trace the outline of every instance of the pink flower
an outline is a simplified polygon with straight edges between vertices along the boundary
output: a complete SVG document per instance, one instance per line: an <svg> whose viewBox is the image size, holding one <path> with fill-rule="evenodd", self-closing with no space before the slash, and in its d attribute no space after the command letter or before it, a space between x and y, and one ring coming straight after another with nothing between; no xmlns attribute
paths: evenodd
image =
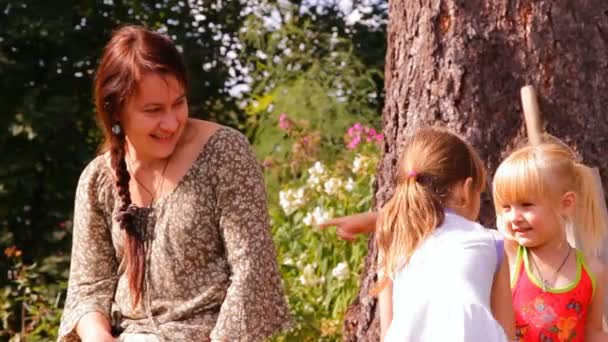
<svg viewBox="0 0 608 342"><path fill-rule="evenodd" d="M355 149L359 144L361 141L361 140L360 136L356 135L358 136L354 136L352 140L348 143L347 148L351 150Z"/></svg>
<svg viewBox="0 0 608 342"><path fill-rule="evenodd" d="M383 138L382 134L377 132L374 128L362 125L361 123L357 122L347 129L347 137L345 137L347 144L347 148L352 150L356 148L359 144L364 143L377 143L382 142Z"/></svg>
<svg viewBox="0 0 608 342"><path fill-rule="evenodd" d="M293 125L292 121L289 119L285 113L281 113L279 117L279 127L284 130L289 130Z"/></svg>

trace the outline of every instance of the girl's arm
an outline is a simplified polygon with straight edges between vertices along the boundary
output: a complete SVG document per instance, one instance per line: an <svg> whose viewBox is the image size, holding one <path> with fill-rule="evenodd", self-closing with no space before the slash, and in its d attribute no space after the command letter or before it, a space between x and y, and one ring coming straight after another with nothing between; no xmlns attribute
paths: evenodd
<svg viewBox="0 0 608 342"><path fill-rule="evenodd" d="M392 297L393 285L390 279L384 289L380 292L378 300L379 300L380 325L381 331L381 341L384 341L385 336L388 329L392 321L392 316L393 312L392 307Z"/></svg>
<svg viewBox="0 0 608 342"><path fill-rule="evenodd" d="M326 228L332 226L336 226L336 232L340 238L349 241L355 241L358 234L369 233L373 232L375 230L377 215L375 212L367 212L331 219L319 225L320 228Z"/></svg>
<svg viewBox="0 0 608 342"><path fill-rule="evenodd" d="M597 258L587 257L588 264L591 271L596 276L596 288L592 302L588 312L588 317L586 329L586 341L593 342L603 342L608 341L608 333L603 331L603 309L606 283L608 282L608 277L606 273L606 267Z"/></svg>
<svg viewBox="0 0 608 342"><path fill-rule="evenodd" d="M491 295L491 305L493 313L496 319L502 326L509 340L515 340L515 317L512 302L512 298L510 286L510 281L509 264L506 257L504 257L498 271L495 275Z"/></svg>

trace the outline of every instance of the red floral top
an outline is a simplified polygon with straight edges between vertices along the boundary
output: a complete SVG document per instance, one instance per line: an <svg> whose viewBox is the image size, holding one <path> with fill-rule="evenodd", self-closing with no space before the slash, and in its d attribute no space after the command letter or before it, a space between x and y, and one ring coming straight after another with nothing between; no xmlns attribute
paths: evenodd
<svg viewBox="0 0 608 342"><path fill-rule="evenodd" d="M516 263L517 267L512 279L513 304L516 316L516 331L517 341L524 342L583 342L585 337L585 326L587 318L587 313L595 291L595 278L588 268L581 250L576 250L577 272L576 280L568 286L563 288L550 288L543 292L541 281L531 272L527 249L519 246Z"/></svg>

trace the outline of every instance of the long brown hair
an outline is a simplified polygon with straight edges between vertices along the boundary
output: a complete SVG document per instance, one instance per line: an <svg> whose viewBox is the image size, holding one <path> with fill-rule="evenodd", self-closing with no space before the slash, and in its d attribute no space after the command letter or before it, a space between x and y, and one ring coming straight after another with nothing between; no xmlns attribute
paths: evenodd
<svg viewBox="0 0 608 342"><path fill-rule="evenodd" d="M572 223L572 227L575 231L563 231L567 234L573 233L579 236L583 251L588 254L597 255L601 246L601 242L608 232L608 214L606 210L604 195L599 178L599 174L595 174L594 170L579 162L578 156L566 144L555 138L551 137L539 145L523 147L515 151L501 163L496 172L493 183L493 191L494 203L499 221L503 212L503 205L511 203L533 202L537 200L548 200L556 214L559 200L565 193L571 191L577 194L577 206L573 217L567 218L562 218L564 223ZM562 228L568 228L566 224Z"/></svg>
<svg viewBox="0 0 608 342"><path fill-rule="evenodd" d="M144 74L151 72L174 76L186 90L188 84L186 68L181 56L173 42L167 37L139 26L124 26L114 32L110 40L105 47L101 60L96 72L94 83L95 104L98 122L103 132L104 140L100 149L101 154L110 150L112 168L116 176L116 188L121 202L115 218L125 232L125 255L127 262L126 271L134 307L138 304L142 294L145 274L145 251L142 227L136 227L133 212L129 210L132 203L129 190L130 177L125 160L125 135L123 131L112 133L112 125L119 124L119 117L123 112L127 102L137 90L138 84Z"/></svg>
<svg viewBox="0 0 608 342"><path fill-rule="evenodd" d="M434 229L442 224L445 217L444 209L452 200L451 188L456 184L470 177L476 190L481 190L485 187L486 172L482 162L475 150L456 135L440 128L429 127L418 130L406 142L405 148L399 160L395 183L396 187L394 195L380 210L378 224L376 231L376 240L379 250L379 284L371 293L378 294L386 285L389 278L408 262L413 253L423 240L431 234Z"/></svg>

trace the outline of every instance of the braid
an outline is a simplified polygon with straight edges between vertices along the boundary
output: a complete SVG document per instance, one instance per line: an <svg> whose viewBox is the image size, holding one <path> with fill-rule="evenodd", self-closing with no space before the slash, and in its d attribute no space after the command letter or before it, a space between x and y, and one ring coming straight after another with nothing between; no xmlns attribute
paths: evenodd
<svg viewBox="0 0 608 342"><path fill-rule="evenodd" d="M132 203L130 195L129 186L130 175L127 169L125 157L125 137L123 131L117 135L112 135L110 142L111 162L112 167L116 174L116 186L120 200L120 205L115 218L119 224L121 229L126 232L126 256L127 264L126 271L130 289L133 299L133 306L136 307L142 295L145 265L144 237L136 225L135 215L131 205Z"/></svg>

